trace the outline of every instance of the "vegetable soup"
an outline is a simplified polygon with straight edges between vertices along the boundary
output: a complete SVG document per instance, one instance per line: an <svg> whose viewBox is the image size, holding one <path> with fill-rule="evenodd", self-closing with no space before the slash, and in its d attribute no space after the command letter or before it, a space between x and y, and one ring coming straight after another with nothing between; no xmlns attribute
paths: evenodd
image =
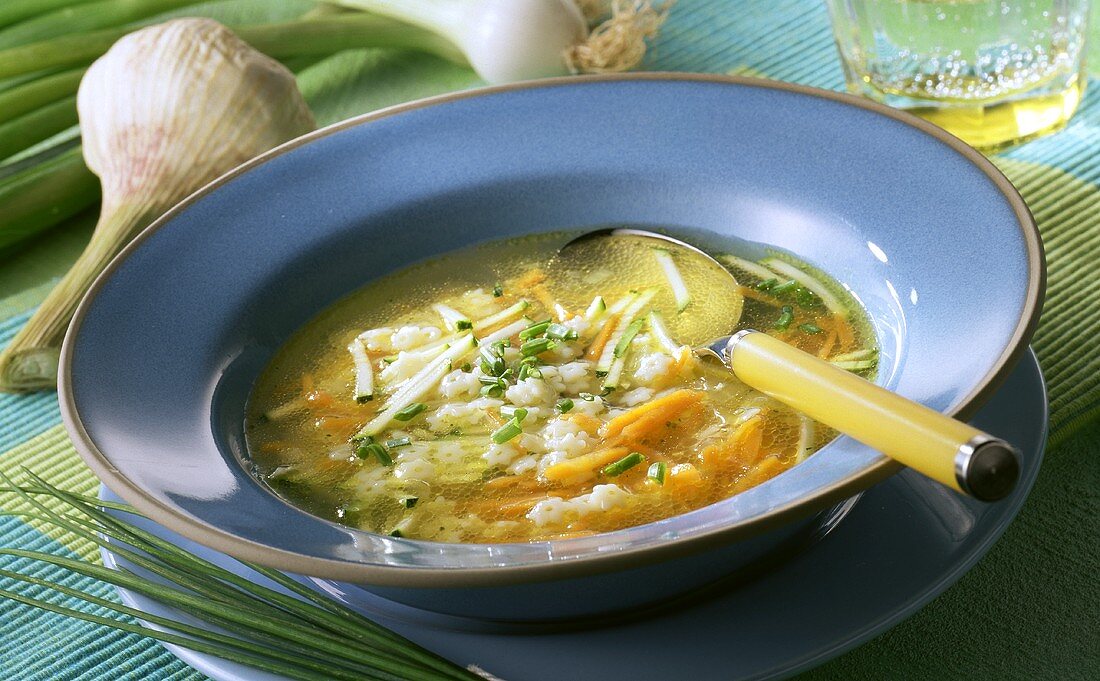
<svg viewBox="0 0 1100 681"><path fill-rule="evenodd" d="M246 422L248 446L257 474L285 499L319 516L375 533L442 542L518 542L582 536L652 522L711 504L768 480L808 457L836 434L741 383L717 361L697 358L692 347L737 329L709 330L741 315L736 327L762 330L847 369L870 376L878 358L862 310L834 282L782 253L755 262L728 255L718 257L737 278L738 291L722 293L694 259L660 248L635 249L630 256L599 257L564 270L554 256L564 236L550 234L501 241L466 249L383 277L334 304L298 332L281 349L255 385Z"/></svg>

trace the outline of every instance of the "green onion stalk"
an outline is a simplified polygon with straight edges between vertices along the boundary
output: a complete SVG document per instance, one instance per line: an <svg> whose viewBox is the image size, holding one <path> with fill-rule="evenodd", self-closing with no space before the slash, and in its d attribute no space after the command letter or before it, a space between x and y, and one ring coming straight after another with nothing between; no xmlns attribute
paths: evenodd
<svg viewBox="0 0 1100 681"><path fill-rule="evenodd" d="M135 592L217 628L198 626L131 608L59 583L14 570L0 569L1 578L54 592L103 609L111 615L94 614L56 602L51 596L31 596L19 591L0 589L0 597L55 613L152 638L282 676L309 681L374 679L388 681L413 678L428 681L469 681L483 678L424 648L303 585L279 571L242 561L241 565L260 574L286 591L270 588L206 560L148 532L124 517L141 515L128 505L104 501L58 488L28 471L29 484L19 485L0 472L0 490L18 503L5 505L0 514L36 521L106 548L141 571L108 568L89 561L18 548L0 548L1 555L61 568L68 572ZM156 629L128 620L141 619Z"/></svg>

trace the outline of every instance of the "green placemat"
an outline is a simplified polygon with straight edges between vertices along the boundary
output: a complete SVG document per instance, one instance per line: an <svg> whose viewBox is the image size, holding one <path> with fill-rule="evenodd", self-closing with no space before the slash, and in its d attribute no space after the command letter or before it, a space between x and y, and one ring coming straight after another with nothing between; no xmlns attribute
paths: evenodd
<svg viewBox="0 0 1100 681"><path fill-rule="evenodd" d="M1036 217L1048 248L1049 296L1034 344L1051 389L1052 445L1033 494L1017 520L985 559L954 587L894 630L806 675L809 679L970 678L1095 678L1100 670L1100 605L1097 601L1100 551L1096 527L1100 494L1100 422L1095 418L1100 400L1100 290L1096 286L1100 245L1100 164L1093 159L1100 139L1100 84L1094 83L1079 113L1065 131L993 158L1020 189ZM824 8L815 0L748 1L680 0L646 62L649 69L741 73L842 90L843 82ZM66 619L0 600L0 679L199 679L204 678L149 640ZM321 125L409 99L480 85L473 73L431 57L406 53L362 51L339 54L300 72L300 84ZM13 473L25 464L62 486L91 491L98 484L74 452L61 426L54 394L24 396L0 395L0 472ZM86 242L94 216L86 216L48 234L0 269L0 345L6 343ZM0 517L0 544L94 557L92 546L61 534L47 535L31 524ZM234 0L203 5L201 10L227 21L296 15L310 6L305 1ZM61 572L42 570L36 574L110 598L112 589ZM24 562L0 558L0 568L21 569ZM37 592L0 579L0 587Z"/></svg>

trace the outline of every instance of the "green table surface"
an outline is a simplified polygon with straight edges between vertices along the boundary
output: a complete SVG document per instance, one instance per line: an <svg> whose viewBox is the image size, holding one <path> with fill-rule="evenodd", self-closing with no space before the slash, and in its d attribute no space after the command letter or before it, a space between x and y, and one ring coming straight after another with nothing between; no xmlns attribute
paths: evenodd
<svg viewBox="0 0 1100 681"><path fill-rule="evenodd" d="M1100 273L1100 83L1093 83L1075 119L1063 131L992 157L1019 188L1037 220L1048 248L1049 294L1034 345L1050 387L1052 436L1037 484L1019 516L989 554L959 582L912 617L876 639L800 677L808 679L1100 679L1100 419L1093 418L1100 410ZM646 69L746 74L841 90L844 82L823 5L813 0L680 0L646 59ZM0 679L199 679L204 678L148 639L70 620L0 599ZM472 72L425 55L355 50L335 55L300 72L298 83L322 125L402 101L482 85ZM61 425L54 393L0 397L0 472L15 474L25 465L58 484L89 493L99 484L76 455ZM83 215L54 230L0 266L0 345L6 343L87 242L95 215ZM0 517L0 545L96 557L89 542L9 517ZM311 6L305 1L228 0L200 5L197 11L230 22L273 20L299 14ZM110 587L46 568L34 573L109 599L115 597ZM0 556L0 568L25 569L26 562ZM0 588L41 593L0 578Z"/></svg>

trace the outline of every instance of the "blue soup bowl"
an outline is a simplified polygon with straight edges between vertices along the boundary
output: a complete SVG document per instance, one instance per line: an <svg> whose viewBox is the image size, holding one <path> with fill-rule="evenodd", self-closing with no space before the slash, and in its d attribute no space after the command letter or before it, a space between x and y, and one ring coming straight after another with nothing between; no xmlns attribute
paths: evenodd
<svg viewBox="0 0 1100 681"><path fill-rule="evenodd" d="M79 308L63 347L60 392L64 420L81 455L110 488L162 525L215 549L282 570L343 582L417 607L464 615L508 619L566 618L639 605L714 581L790 544L820 536L844 514L845 500L898 469L894 462L842 436L793 469L733 498L674 518L596 536L525 544L440 544L380 536L324 521L286 503L251 475L243 431L244 409L253 383L280 344L321 309L375 277L472 243L530 233L621 223L659 227L713 248L733 242L750 258L766 245L788 250L833 276L866 307L881 349L879 383L933 408L965 419L988 397L1020 357L1034 328L1044 288L1043 250L1034 224L1017 192L985 158L937 128L908 115L842 94L768 81L684 74L640 74L533 82L444 96L368 114L297 139L231 172L192 196L140 235L99 278Z"/></svg>

